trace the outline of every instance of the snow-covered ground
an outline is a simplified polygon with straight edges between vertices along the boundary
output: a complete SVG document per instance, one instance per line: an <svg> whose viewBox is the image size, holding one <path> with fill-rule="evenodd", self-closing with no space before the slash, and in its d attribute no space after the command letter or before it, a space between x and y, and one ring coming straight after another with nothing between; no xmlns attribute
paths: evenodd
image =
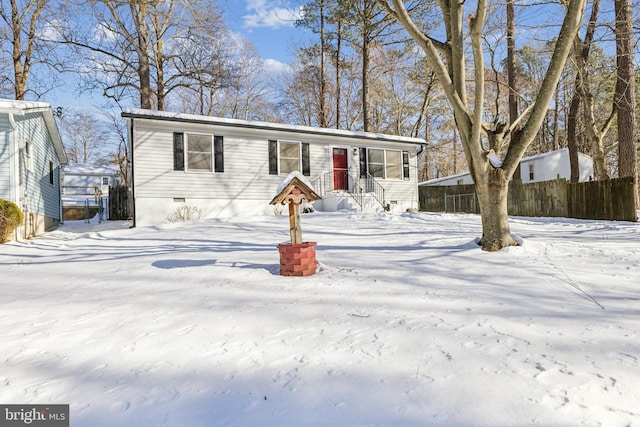
<svg viewBox="0 0 640 427"><path fill-rule="evenodd" d="M130 229L125 221L94 224L72 222L31 241L0 245L0 402L25 404L70 403L72 426L441 426L640 426L640 223L527 218L512 218L512 231L523 239L523 245L494 253L482 252L473 241L480 233L479 217L472 215L432 214L375 215L316 213L302 216L303 239L317 242L317 257L321 266L318 274L303 278L279 277L277 244L289 239L287 216L217 220Z"/></svg>

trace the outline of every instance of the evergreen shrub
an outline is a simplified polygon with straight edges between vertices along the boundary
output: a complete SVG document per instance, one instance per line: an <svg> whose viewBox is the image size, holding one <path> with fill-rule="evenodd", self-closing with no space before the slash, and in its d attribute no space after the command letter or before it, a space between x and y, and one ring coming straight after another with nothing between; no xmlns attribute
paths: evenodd
<svg viewBox="0 0 640 427"><path fill-rule="evenodd" d="M19 207L13 202L6 200L0 200L0 244L6 242L13 231L22 223L24 216Z"/></svg>

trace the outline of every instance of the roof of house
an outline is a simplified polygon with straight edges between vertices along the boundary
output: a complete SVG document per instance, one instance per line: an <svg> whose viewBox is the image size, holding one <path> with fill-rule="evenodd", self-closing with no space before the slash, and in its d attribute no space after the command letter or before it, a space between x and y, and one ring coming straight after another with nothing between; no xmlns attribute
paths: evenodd
<svg viewBox="0 0 640 427"><path fill-rule="evenodd" d="M568 148L562 148L557 150L556 150L525 157L521 159L520 163L524 163L540 159L557 155L565 151L568 151ZM459 174L428 180L420 183L417 185L426 185L438 183L442 181L450 179L464 176L469 175L469 172L464 172ZM578 153L579 156L590 157L587 155L582 153Z"/></svg>
<svg viewBox="0 0 640 427"><path fill-rule="evenodd" d="M119 175L119 171L116 167L110 166L98 165L94 165L82 163L71 163L66 165L64 169L65 174L92 175Z"/></svg>
<svg viewBox="0 0 640 427"><path fill-rule="evenodd" d="M407 143L419 145L425 144L424 139L376 133L356 131L350 131L337 129L285 124L214 117L143 109L127 109L122 113L122 117L132 119L149 119L197 123L240 128L270 130L332 136L375 140L389 142Z"/></svg>
<svg viewBox="0 0 640 427"><path fill-rule="evenodd" d="M4 99L0 99L0 112L15 115L24 115L30 112L42 113L44 121L50 135L57 155L62 165L67 164L67 158L57 125L54 118L52 108L48 103L35 101L23 101Z"/></svg>
<svg viewBox="0 0 640 427"><path fill-rule="evenodd" d="M464 177L470 175L469 172L464 172L460 173L443 177L436 178L418 183L418 185L422 185L433 184L448 180Z"/></svg>

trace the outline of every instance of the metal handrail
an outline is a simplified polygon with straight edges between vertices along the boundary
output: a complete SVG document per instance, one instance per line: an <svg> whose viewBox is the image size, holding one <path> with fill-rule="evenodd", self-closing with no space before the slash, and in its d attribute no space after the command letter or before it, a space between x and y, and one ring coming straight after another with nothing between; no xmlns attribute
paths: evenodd
<svg viewBox="0 0 640 427"><path fill-rule="evenodd" d="M365 188L368 193L372 194L375 199L386 209L385 190L383 186L371 175L367 172L365 178L361 178L365 180L366 184Z"/></svg>
<svg viewBox="0 0 640 427"><path fill-rule="evenodd" d="M385 206L385 189L374 177L367 173L365 177L357 179L347 172L349 171L344 171L344 179L347 184L345 191L349 193L354 200L362 207L363 206L365 194L369 194L373 196L376 201L384 208ZM336 189L334 184L335 172L326 172L315 179L312 184L316 192L323 196L328 193L342 189Z"/></svg>

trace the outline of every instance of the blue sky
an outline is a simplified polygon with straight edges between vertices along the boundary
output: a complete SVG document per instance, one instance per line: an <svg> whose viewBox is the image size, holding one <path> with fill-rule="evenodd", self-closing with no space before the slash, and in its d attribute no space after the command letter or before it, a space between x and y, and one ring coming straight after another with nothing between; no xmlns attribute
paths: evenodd
<svg viewBox="0 0 640 427"><path fill-rule="evenodd" d="M218 0L218 6L224 11L226 23L232 31L239 33L254 44L260 55L266 62L267 67L277 68L289 63L297 46L312 36L310 32L303 29L294 27L295 19L299 17L299 2L295 0Z"/></svg>
<svg viewBox="0 0 640 427"><path fill-rule="evenodd" d="M260 55L265 61L266 73L277 74L287 69L296 48L314 35L310 32L301 28L295 28L294 23L299 14L300 0L217 0L217 5L223 12L225 22L229 29L241 35L252 42ZM55 106L74 107L97 105L103 104L103 100L95 94L76 94L75 87L65 86L56 89L49 93L45 100Z"/></svg>

